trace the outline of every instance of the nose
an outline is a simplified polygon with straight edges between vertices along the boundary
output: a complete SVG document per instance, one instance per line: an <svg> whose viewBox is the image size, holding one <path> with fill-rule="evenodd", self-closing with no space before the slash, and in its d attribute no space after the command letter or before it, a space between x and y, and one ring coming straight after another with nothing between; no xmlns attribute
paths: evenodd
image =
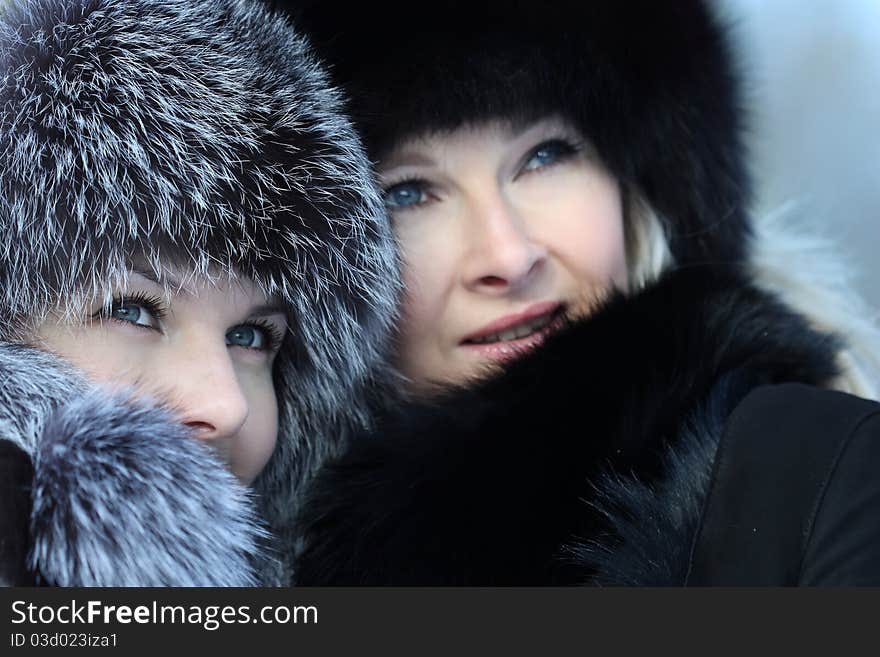
<svg viewBox="0 0 880 657"><path fill-rule="evenodd" d="M479 198L472 200L467 211L466 256L463 272L465 285L470 289L485 293L506 293L525 287L542 267L547 258L547 249L530 236L528 216L503 194L502 189L495 189Z"/></svg>
<svg viewBox="0 0 880 657"><path fill-rule="evenodd" d="M188 345L185 356L181 357L176 367L170 369L174 373L172 400L181 409L183 422L195 432L195 437L208 443L235 436L242 428L248 416L249 405L225 344L216 345Z"/></svg>

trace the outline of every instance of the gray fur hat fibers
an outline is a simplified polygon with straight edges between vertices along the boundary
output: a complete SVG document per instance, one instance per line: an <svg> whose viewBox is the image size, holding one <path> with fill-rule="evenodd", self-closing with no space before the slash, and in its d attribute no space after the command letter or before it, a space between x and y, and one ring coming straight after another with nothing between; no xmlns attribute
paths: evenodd
<svg viewBox="0 0 880 657"><path fill-rule="evenodd" d="M15 500L0 499L4 520L0 534L0 585L34 583L20 572L19 555L27 555L26 566L43 583L59 586L246 586L278 582L273 561L260 554L267 538L262 521L255 515L251 496L219 462L206 446L193 439L167 408L92 387L75 369L51 354L28 347L0 342L0 441L2 466L10 465L10 444L21 449L19 461L28 461L29 479L19 480L15 469L5 470L4 493ZM29 537L27 542L5 522L11 516L26 517Z"/></svg>
<svg viewBox="0 0 880 657"><path fill-rule="evenodd" d="M0 340L17 340L31 321L125 279L133 259L159 274L170 263L201 276L236 271L288 305L292 331L275 367L281 427L277 451L256 484L271 526L288 525L299 483L338 442L348 424L364 418L363 388L383 361L383 344L398 292L397 263L381 200L372 186L368 162L348 121L340 114L341 100L304 42L287 23L254 0L11 0L0 9L0 268Z"/></svg>

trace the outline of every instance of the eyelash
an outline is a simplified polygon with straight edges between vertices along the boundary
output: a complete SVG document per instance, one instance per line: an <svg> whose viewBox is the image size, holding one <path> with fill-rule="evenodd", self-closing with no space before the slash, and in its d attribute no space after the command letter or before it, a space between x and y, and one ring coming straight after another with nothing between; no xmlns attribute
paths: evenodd
<svg viewBox="0 0 880 657"><path fill-rule="evenodd" d="M140 306L147 310L152 317L158 321L167 316L167 308L159 297L140 292L131 295L125 296L120 295L114 296L109 305L102 306L99 310L92 315L92 319L104 319L127 325L131 325L141 329L155 331L155 328L120 319L113 316L114 309L128 305L135 305Z"/></svg>
<svg viewBox="0 0 880 657"><path fill-rule="evenodd" d="M394 206L389 204L389 209L394 212L404 211L423 207L436 199L432 197L430 193L431 185L427 180L415 177L408 177L393 182L384 188L384 194L386 198L390 195L393 190L411 185L417 187L423 195L427 196L426 200L413 204L405 206Z"/></svg>
<svg viewBox="0 0 880 657"><path fill-rule="evenodd" d="M159 297L140 292L126 296L115 296L108 306L103 306L92 315L92 319L100 319L107 320L149 331L155 331L159 330L152 327L113 317L113 311L121 306L132 305L142 306L155 320L160 321L167 316L168 309ZM235 326L229 330L242 327L254 327L260 330L265 337L265 346L261 348L257 347L239 347L254 351L272 353L280 347L284 337L283 333L273 324L263 319L254 319Z"/></svg>
<svg viewBox="0 0 880 657"><path fill-rule="evenodd" d="M524 156L518 168L514 179L518 179L521 175L541 172L552 168L557 165L568 161L582 151L584 144L582 141L574 142L567 138L563 137L557 137L546 139L539 143ZM558 147L559 151L556 158L553 161L541 166L531 169L526 169L527 164L542 150L550 147Z"/></svg>

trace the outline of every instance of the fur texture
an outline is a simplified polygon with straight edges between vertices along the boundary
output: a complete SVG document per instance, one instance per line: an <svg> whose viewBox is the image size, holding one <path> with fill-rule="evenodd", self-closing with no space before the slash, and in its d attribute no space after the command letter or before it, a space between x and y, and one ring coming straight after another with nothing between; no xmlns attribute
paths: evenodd
<svg viewBox="0 0 880 657"><path fill-rule="evenodd" d="M381 158L387 148L402 139L426 131L453 129L467 122L503 118L528 120L555 113L571 120L591 142L619 181L640 191L662 218L672 252L679 263L734 262L745 256L746 214L749 192L742 156L739 91L726 37L707 3L701 0L670 2L631 0L614 2L442 1L433 3L428 17L400 1L339 9L339 5L323 1L275 3L288 6L352 99L352 109L373 158Z"/></svg>
<svg viewBox="0 0 880 657"><path fill-rule="evenodd" d="M30 455L34 455L44 432L44 425L59 406L76 395L85 393L88 387L82 375L67 363L52 355L32 348L0 342L0 380L3 384L0 388L0 439L12 441Z"/></svg>
<svg viewBox="0 0 880 657"><path fill-rule="evenodd" d="M667 274L658 284L632 297L612 299L594 315L550 339L542 350L515 363L502 375L471 390L452 393L446 398L395 413L380 423L382 434L365 437L320 476L303 514L309 537L299 563L300 584L433 584L475 585L684 582L689 546L699 519L720 426L731 407L756 384L799 381L822 386L836 376L834 338L810 330L801 318L736 274L688 269Z"/></svg>
<svg viewBox="0 0 880 657"><path fill-rule="evenodd" d="M837 357L842 375L833 387L865 398L876 399L880 396L880 326L877 313L857 294L852 259L837 251L829 225L822 234L816 228L821 222L818 217L812 217L794 202L758 217L754 222L754 236L750 245L750 269L752 278L757 284L778 294L792 308L806 316L814 327L839 334L846 344Z"/></svg>
<svg viewBox="0 0 880 657"><path fill-rule="evenodd" d="M632 473L621 473L611 470L599 477L587 503L609 527L609 531L598 537L573 538L561 547L562 559L583 574L573 578L575 583L603 586L665 586L680 585L686 582L693 543L699 527L712 479L713 467L727 418L752 383L743 371L733 371L714 386L702 408L696 409L685 421L677 437L670 443L661 460L662 475L655 481L645 481Z"/></svg>
<svg viewBox="0 0 880 657"><path fill-rule="evenodd" d="M5 450L14 444L32 464L33 480L19 482L30 490L28 569L42 583L60 586L245 586L257 584L266 532L255 516L251 497L203 445L190 438L187 428L159 405L136 401L90 386L63 361L40 350L0 343L0 377L4 382L0 400L0 436ZM12 542L19 537L9 533L2 538ZM4 565L13 556L4 548Z"/></svg>
<svg viewBox="0 0 880 657"><path fill-rule="evenodd" d="M167 412L154 405L146 405L94 393L67 404L48 423L34 461L31 567L49 584L63 586L250 586L258 583L250 561L263 537L247 494L230 473Z"/></svg>
<svg viewBox="0 0 880 657"><path fill-rule="evenodd" d="M279 355L275 373L281 428L278 448L255 486L263 513L282 542L294 541L290 517L300 486L321 460L338 448L352 426L365 422L365 386L372 377L381 378L384 342L398 292L397 265L389 229L358 138L339 110L342 101L313 57L306 42L255 0L21 0L0 9L0 282L0 340L17 340L49 310L79 311L90 294L105 298L114 284L123 285L133 263L162 277L170 264L196 276L249 278L288 307L291 331ZM14 421L43 423L44 411L17 415L31 388L39 388L45 375L33 370L18 388L26 397L10 401ZM23 436L40 435L36 425L18 433ZM282 571L272 576L283 582L290 574Z"/></svg>

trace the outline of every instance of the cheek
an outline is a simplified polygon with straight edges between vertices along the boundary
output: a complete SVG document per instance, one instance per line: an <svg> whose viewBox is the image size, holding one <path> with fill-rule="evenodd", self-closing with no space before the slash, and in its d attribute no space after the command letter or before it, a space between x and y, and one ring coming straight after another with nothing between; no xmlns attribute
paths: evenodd
<svg viewBox="0 0 880 657"><path fill-rule="evenodd" d="M608 203L597 207L593 207L589 222L590 230L585 232L581 230L580 240L572 239L571 244L578 249L581 263L585 263L583 269L586 274L596 280L613 283L617 286L625 289L627 281L627 265L622 210L619 204Z"/></svg>
<svg viewBox="0 0 880 657"><path fill-rule="evenodd" d="M627 288L627 267L622 203L616 184L606 176L593 175L577 184L571 184L567 193L559 195L554 203L546 205L543 211L546 218L546 228L551 249L558 255L570 273L581 285L604 288L610 285L623 289Z"/></svg>
<svg viewBox="0 0 880 657"><path fill-rule="evenodd" d="M250 484L263 469L274 451L278 436L278 405L275 391L270 377L258 382L243 382L248 403L248 417L235 439L232 451L230 465L233 472L243 484Z"/></svg>
<svg viewBox="0 0 880 657"><path fill-rule="evenodd" d="M454 317L450 317L450 304L459 276L457 267L461 260L460 239L453 216L441 216L435 211L405 218L394 226L401 254L404 291L396 340L396 364L403 374L417 380L436 373L437 363ZM404 224L405 219L412 220Z"/></svg>
<svg viewBox="0 0 880 657"><path fill-rule="evenodd" d="M34 341L35 346L57 354L84 372L91 381L119 386L128 386L137 383L144 383L144 372L140 371L138 364L147 362L144 342L132 339L119 331L108 330L100 325L79 327L53 325L41 327Z"/></svg>
<svg viewBox="0 0 880 657"><path fill-rule="evenodd" d="M400 335L404 339L433 334L441 326L448 299L457 279L456 264L459 258L457 242L453 227L447 222L442 222L424 217L413 217L408 226L395 228L402 260L402 271L404 290Z"/></svg>

